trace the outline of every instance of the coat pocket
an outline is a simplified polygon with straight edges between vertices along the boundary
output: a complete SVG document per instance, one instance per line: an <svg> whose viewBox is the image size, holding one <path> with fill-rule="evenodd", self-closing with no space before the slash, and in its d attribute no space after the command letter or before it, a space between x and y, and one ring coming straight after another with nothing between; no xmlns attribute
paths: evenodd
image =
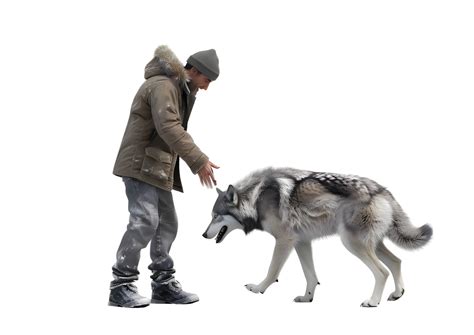
<svg viewBox="0 0 474 335"><path fill-rule="evenodd" d="M146 147L145 150L145 155L141 169L141 172L145 175L151 176L157 179L164 180L168 180L170 176L171 172L171 167L173 158L172 154L153 147Z"/></svg>

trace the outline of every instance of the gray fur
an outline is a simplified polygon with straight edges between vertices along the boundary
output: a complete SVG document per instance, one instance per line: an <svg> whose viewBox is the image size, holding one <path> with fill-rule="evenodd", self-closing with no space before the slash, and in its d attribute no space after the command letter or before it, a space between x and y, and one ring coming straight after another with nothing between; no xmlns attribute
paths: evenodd
<svg viewBox="0 0 474 335"><path fill-rule="evenodd" d="M305 171L288 168L267 168L253 173L229 188L226 192L218 191L219 195L213 209L213 219L203 236L207 238L218 236L217 242L222 242L232 229L241 228L247 233L255 229L263 230L273 235L276 240L274 254L267 277L259 285L251 284L245 285L250 291L263 293L277 278L284 263L292 249L296 249L307 281L306 295L295 298L299 303L312 301L315 287L318 283L312 259L311 240L335 234L339 235L344 246L367 265L375 276L375 286L371 297L361 304L365 307L373 307L379 304L385 283L389 274L385 266L391 271L395 282L395 291L390 295L389 300L398 300L404 291L400 268L401 261L389 251L383 243L383 239L387 237L399 246L408 249L415 249L423 246L432 238L432 228L428 225L417 228L412 225L409 219L390 192L382 186L370 179L357 176Z"/></svg>

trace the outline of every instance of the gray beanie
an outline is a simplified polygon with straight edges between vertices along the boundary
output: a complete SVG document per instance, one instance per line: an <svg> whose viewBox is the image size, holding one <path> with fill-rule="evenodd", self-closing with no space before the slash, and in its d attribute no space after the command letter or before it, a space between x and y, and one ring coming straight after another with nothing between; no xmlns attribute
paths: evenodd
<svg viewBox="0 0 474 335"><path fill-rule="evenodd" d="M192 55L188 58L187 63L191 65L208 78L213 81L216 80L219 75L219 61L216 52L213 48L208 50L200 51Z"/></svg>

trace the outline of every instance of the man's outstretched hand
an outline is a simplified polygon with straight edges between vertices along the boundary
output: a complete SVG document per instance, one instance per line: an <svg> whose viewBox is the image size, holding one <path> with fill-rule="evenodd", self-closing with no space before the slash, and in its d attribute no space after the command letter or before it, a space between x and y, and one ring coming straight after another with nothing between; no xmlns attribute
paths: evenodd
<svg viewBox="0 0 474 335"><path fill-rule="evenodd" d="M208 188L212 188L217 185L214 175L213 169L219 169L219 166L216 165L210 161L208 161L198 172L199 177L202 185L207 187Z"/></svg>

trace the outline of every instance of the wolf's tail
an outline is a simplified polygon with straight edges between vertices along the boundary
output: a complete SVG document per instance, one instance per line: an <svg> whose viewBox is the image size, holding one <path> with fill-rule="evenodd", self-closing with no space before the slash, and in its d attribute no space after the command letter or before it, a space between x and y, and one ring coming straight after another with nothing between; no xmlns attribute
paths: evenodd
<svg viewBox="0 0 474 335"><path fill-rule="evenodd" d="M433 229L428 223L418 228L412 225L407 215L403 211L400 206L396 202L393 215L393 224L387 235L390 240L399 246L406 249L417 249L422 247L429 242L433 234Z"/></svg>

